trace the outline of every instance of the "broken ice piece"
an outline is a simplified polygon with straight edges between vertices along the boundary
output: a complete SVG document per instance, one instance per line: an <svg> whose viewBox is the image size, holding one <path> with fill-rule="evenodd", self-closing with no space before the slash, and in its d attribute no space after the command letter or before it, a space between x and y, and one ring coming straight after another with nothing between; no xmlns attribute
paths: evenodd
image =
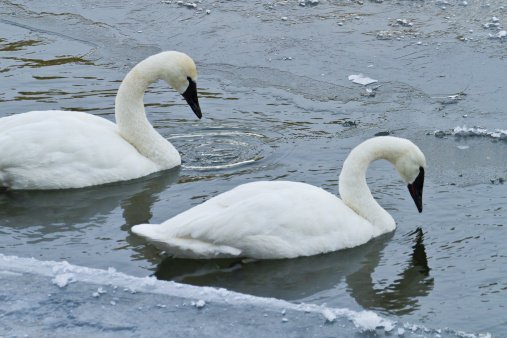
<svg viewBox="0 0 507 338"><path fill-rule="evenodd" d="M397 19L396 21L400 26L409 27L413 26L413 23L408 21L407 19Z"/></svg>
<svg viewBox="0 0 507 338"><path fill-rule="evenodd" d="M363 85L367 85L369 84L378 82L378 80L372 79L363 75L364 74L359 74L355 75L350 75L349 74L348 79L354 83L360 84Z"/></svg>
<svg viewBox="0 0 507 338"><path fill-rule="evenodd" d="M335 321L337 317L335 313L331 310L328 308L326 308L322 310L322 314L325 318L327 323L328 322L331 323Z"/></svg>
<svg viewBox="0 0 507 338"><path fill-rule="evenodd" d="M194 306L198 309L202 309L206 304L207 303L203 300L198 300L197 303L196 301Z"/></svg>
<svg viewBox="0 0 507 338"><path fill-rule="evenodd" d="M483 27L486 29L492 28L496 28L500 26L500 23L498 22L491 22L483 24Z"/></svg>
<svg viewBox="0 0 507 338"><path fill-rule="evenodd" d="M503 30L495 34L491 34L490 32L489 36L490 38L495 39L501 39L506 37L507 35L507 31Z"/></svg>
<svg viewBox="0 0 507 338"><path fill-rule="evenodd" d="M374 91L378 88L375 88L373 89L368 87L367 86L366 91L367 92L360 94L367 97L375 97L376 95L376 91Z"/></svg>
<svg viewBox="0 0 507 338"><path fill-rule="evenodd" d="M75 281L75 277L73 273L65 273L57 275L56 275L52 281L54 285L55 283L58 287L62 288L66 286L70 283Z"/></svg>

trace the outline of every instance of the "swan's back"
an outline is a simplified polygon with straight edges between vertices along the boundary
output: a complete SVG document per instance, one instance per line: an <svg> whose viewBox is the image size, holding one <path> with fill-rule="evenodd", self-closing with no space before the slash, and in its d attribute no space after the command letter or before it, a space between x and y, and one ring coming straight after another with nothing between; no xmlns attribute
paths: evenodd
<svg viewBox="0 0 507 338"><path fill-rule="evenodd" d="M128 178L135 178L145 174L147 170L156 171L156 166L136 151L134 147L119 135L115 124L103 118L81 112L53 110L55 111L33 111L0 119L0 143L2 147L0 161L0 185L16 189L30 188L35 189L77 187L105 183Z"/></svg>
<svg viewBox="0 0 507 338"><path fill-rule="evenodd" d="M264 182L260 181L241 185L180 214L159 225L144 224L133 227L133 232L149 239L162 249L175 256L194 258L206 258L240 256L265 259L307 256L355 246L364 243L376 235L370 223L359 216L350 209L338 198L320 188L305 183L276 181Z"/></svg>

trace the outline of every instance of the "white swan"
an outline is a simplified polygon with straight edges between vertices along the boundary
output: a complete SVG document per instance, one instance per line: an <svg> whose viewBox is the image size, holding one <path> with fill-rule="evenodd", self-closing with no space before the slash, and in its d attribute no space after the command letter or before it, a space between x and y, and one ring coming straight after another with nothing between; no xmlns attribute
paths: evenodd
<svg viewBox="0 0 507 338"><path fill-rule="evenodd" d="M198 101L196 85L197 71L193 60L185 54L173 51L167 51L151 56L139 63L126 75L119 88L115 103L115 124L103 118L82 112L53 110L47 111L36 111L0 118L0 187L11 189L53 189L76 188L138 178L154 172L171 168L181 164L181 158L174 146L158 133L146 118L143 100L144 92L150 84L160 79L164 80L184 97L196 115L201 118L201 112Z"/></svg>
<svg viewBox="0 0 507 338"><path fill-rule="evenodd" d="M353 149L345 161L339 179L339 189L342 200L320 188L304 183L281 181L263 181L244 184L219 195L160 224L144 224L133 226L132 231L154 243L159 248L176 257L194 258L245 257L261 259L293 258L299 256L308 256L358 246L375 237L395 229L395 220L374 200L366 183L365 175L370 162L379 159L385 159L391 162L406 183L419 211L422 212L422 194L426 162L423 154L418 147L407 139L386 136L369 139Z"/></svg>

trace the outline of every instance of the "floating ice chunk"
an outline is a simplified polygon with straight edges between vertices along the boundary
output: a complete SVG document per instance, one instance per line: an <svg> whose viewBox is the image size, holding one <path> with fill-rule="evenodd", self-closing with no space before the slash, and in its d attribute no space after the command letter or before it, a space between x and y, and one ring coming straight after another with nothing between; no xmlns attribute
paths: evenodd
<svg viewBox="0 0 507 338"><path fill-rule="evenodd" d="M211 10L207 9L209 10L206 10L206 14L209 14L207 15L211 14Z"/></svg>
<svg viewBox="0 0 507 338"><path fill-rule="evenodd" d="M490 32L489 36L490 38L495 39L501 39L506 37L507 35L507 31L503 30L499 31L499 32L495 34L491 34Z"/></svg>
<svg viewBox="0 0 507 338"><path fill-rule="evenodd" d="M397 333L399 336L404 335L405 331L405 329L403 328L398 328Z"/></svg>
<svg viewBox="0 0 507 338"><path fill-rule="evenodd" d="M500 23L498 22L490 22L483 24L483 27L486 29L493 28L497 29L496 28L500 27Z"/></svg>
<svg viewBox="0 0 507 338"><path fill-rule="evenodd" d="M378 82L379 81L365 76L362 74L358 74L356 75L350 75L349 74L348 79L354 83L360 84L363 85L367 85L369 84Z"/></svg>
<svg viewBox="0 0 507 338"><path fill-rule="evenodd" d="M493 131L484 128L478 127L468 127L464 126L462 127L459 126L449 131L436 130L432 133L437 137L451 136L466 137L490 137L494 139L507 140L507 130L497 129Z"/></svg>
<svg viewBox="0 0 507 338"><path fill-rule="evenodd" d="M457 148L461 150L465 150L471 148L467 145L458 145Z"/></svg>
<svg viewBox="0 0 507 338"><path fill-rule="evenodd" d="M103 294L107 293L103 288L99 287L96 292L95 292L91 295L96 298L97 298L102 294Z"/></svg>
<svg viewBox="0 0 507 338"><path fill-rule="evenodd" d="M380 40L389 40L395 37L395 35L399 35L398 32L394 32L387 30L382 30L377 33L376 38Z"/></svg>
<svg viewBox="0 0 507 338"><path fill-rule="evenodd" d="M73 273L63 273L57 275L53 278L52 282L61 288L65 287L66 286L75 280L75 277Z"/></svg>
<svg viewBox="0 0 507 338"><path fill-rule="evenodd" d="M363 311L359 312L353 316L352 320L355 326L359 329L365 331L370 331L374 330L378 327L383 327L387 329L392 330L393 323L385 320L375 313L371 311Z"/></svg>
<svg viewBox="0 0 507 338"><path fill-rule="evenodd" d="M282 322L284 323L288 322L288 320L285 316L283 319L282 317Z"/></svg>
<svg viewBox="0 0 507 338"><path fill-rule="evenodd" d="M452 94L454 95L441 96L437 96L431 98L438 100L437 101L440 103L445 105L454 104L458 103L458 102L464 98L467 94L462 92L463 93Z"/></svg>
<svg viewBox="0 0 507 338"><path fill-rule="evenodd" d="M198 309L202 309L206 304L207 303L203 300L199 300L196 302L192 304Z"/></svg>
<svg viewBox="0 0 507 338"><path fill-rule="evenodd" d="M284 16L285 17L281 17L282 22L283 21L287 21L288 19L288 18Z"/></svg>
<svg viewBox="0 0 507 338"><path fill-rule="evenodd" d="M381 87L379 86L373 88L372 87L368 87L366 88L364 93L361 93L362 96L369 97L375 97L377 92L377 89Z"/></svg>
<svg viewBox="0 0 507 338"><path fill-rule="evenodd" d="M331 323L335 321L337 317L336 314L334 314L332 310L328 308L324 308L326 309L323 309L322 314L325 318L327 322Z"/></svg>
<svg viewBox="0 0 507 338"><path fill-rule="evenodd" d="M396 21L400 26L409 27L413 26L413 23L408 21L407 19L397 19Z"/></svg>
<svg viewBox="0 0 507 338"><path fill-rule="evenodd" d="M299 6L305 7L306 5L315 6L319 4L319 0L300 0L299 2Z"/></svg>

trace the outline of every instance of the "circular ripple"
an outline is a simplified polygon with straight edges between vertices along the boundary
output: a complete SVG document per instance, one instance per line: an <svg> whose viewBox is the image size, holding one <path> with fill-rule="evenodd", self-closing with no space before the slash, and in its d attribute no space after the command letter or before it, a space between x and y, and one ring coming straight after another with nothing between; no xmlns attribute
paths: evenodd
<svg viewBox="0 0 507 338"><path fill-rule="evenodd" d="M174 135L169 138L182 155L183 161L182 167L186 169L199 170L216 170L227 169L253 163L262 159L271 151L267 143L267 137L263 135L251 132L233 131L213 131L195 134L181 135Z"/></svg>

